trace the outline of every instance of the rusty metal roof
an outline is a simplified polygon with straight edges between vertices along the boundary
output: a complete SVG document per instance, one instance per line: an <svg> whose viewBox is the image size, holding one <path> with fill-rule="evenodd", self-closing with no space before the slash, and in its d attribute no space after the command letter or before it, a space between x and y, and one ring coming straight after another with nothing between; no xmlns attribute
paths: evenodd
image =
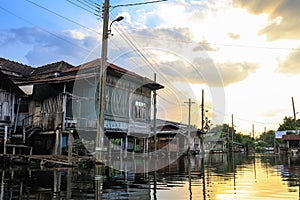
<svg viewBox="0 0 300 200"><path fill-rule="evenodd" d="M2 58L0 58L0 70L5 74L13 78L13 80L16 84L20 85L44 83L49 83L66 82L71 81L77 79L95 77L101 65L101 59L96 59L82 64L77 66L74 66L64 61L61 61L49 64L36 68L35 68ZM120 67L111 63L108 63L107 73L113 73L117 76L126 78L139 83L144 86L149 88L152 90L157 90L165 87L156 82L146 77L141 76L133 72L126 69ZM25 79L21 78L25 77Z"/></svg>
<svg viewBox="0 0 300 200"><path fill-rule="evenodd" d="M3 73L7 74L4 72L10 72L10 74L13 73L16 75L14 76L25 76L25 77L29 76L34 72L34 68L31 67L17 62L2 58L0 58L0 69Z"/></svg>
<svg viewBox="0 0 300 200"><path fill-rule="evenodd" d="M91 61L87 62L75 67L70 67L65 70L61 72L61 76L55 77L51 77L44 79L43 79L32 80L27 83L34 83L55 82L66 82L71 81L77 79L84 79L97 76L96 72L100 67L101 63L101 59L96 59ZM134 81L139 81L143 85L153 90L157 90L165 87L161 85L160 84L153 81L146 77L141 76L135 73L115 65L110 63L108 63L108 73L113 72L113 71L118 73L120 77L123 76L130 79L134 79Z"/></svg>
<svg viewBox="0 0 300 200"><path fill-rule="evenodd" d="M300 135L298 134L286 134L288 135L283 135L282 138L283 140L290 141L294 140L295 141L300 141Z"/></svg>
<svg viewBox="0 0 300 200"><path fill-rule="evenodd" d="M34 68L34 73L33 71L32 75L38 75L51 73L58 72L62 72L66 70L74 67L74 66L64 61L61 61L57 62L49 64L36 68Z"/></svg>

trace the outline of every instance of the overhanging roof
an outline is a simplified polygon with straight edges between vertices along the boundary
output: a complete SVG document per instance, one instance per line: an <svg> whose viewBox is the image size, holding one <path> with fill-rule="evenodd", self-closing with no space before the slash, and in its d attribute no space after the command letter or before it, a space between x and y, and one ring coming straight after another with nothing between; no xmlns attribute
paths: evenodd
<svg viewBox="0 0 300 200"><path fill-rule="evenodd" d="M5 89L5 90L14 92L21 95L24 95L24 92L16 85L14 83L9 77L5 75L0 71L0 88Z"/></svg>
<svg viewBox="0 0 300 200"><path fill-rule="evenodd" d="M91 77L95 77L97 74L96 70L97 71L100 67L101 63L101 59L95 59L95 60L82 64L78 66L69 68L63 71L62 72L61 76L45 78L45 79L28 80L25 84L34 84L51 83L55 83L66 82L75 80L91 78ZM152 90L156 90L164 88L165 87L156 82L149 79L149 78L141 76L133 72L127 70L123 68L117 66L113 64L109 63L107 70L107 73L113 73L117 76L128 79L134 82L136 82L142 85L143 86L150 88Z"/></svg>

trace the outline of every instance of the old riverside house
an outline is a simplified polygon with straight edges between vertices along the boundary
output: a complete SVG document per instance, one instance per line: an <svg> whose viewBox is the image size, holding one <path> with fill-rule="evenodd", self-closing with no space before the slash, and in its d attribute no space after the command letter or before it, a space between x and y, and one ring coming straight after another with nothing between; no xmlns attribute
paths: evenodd
<svg viewBox="0 0 300 200"><path fill-rule="evenodd" d="M6 153L29 152L35 154L66 154L70 133L72 133L73 149L76 154L89 155L94 152L97 129L97 118L98 80L97 73L100 67L101 60L97 59L78 66L73 66L63 61L50 64L35 68L1 58L0 63L1 88L0 92L1 102L0 112L1 128L1 152ZM111 150L118 148L139 152L148 152L154 149L153 144L153 131L151 119L151 100L152 92L163 88L163 86L151 80L113 64L108 64L106 80L104 109L104 125L106 137L111 141L112 146L107 147ZM158 141L165 139L158 136ZM166 136L170 139L170 135Z"/></svg>

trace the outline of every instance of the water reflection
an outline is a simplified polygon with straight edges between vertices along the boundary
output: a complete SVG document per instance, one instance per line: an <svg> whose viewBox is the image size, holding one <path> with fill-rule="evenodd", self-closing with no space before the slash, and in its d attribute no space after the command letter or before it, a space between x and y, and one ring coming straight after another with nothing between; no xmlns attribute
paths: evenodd
<svg viewBox="0 0 300 200"><path fill-rule="evenodd" d="M1 167L0 171L1 177L1 190L0 199L102 199L100 200L113 199L170 199L174 200L179 199L292 199L299 199L300 175L300 157L281 156L272 154L259 154L249 155L241 153L233 154L206 154L204 158L198 155L193 157L183 157L173 162L166 167L152 172L144 173L134 173L126 169L126 162L124 172L107 167L87 168L32 168L19 166ZM146 170L148 164L144 161Z"/></svg>

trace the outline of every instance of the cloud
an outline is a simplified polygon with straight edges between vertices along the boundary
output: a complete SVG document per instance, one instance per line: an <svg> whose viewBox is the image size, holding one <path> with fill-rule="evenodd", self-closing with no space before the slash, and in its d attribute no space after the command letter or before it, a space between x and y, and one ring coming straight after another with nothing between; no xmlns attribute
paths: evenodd
<svg viewBox="0 0 300 200"><path fill-rule="evenodd" d="M239 34L231 33L233 32L228 32L227 35L232 39L236 40L240 39L240 35Z"/></svg>
<svg viewBox="0 0 300 200"><path fill-rule="evenodd" d="M60 60L64 60L68 62L72 62L77 64L82 62L85 57L94 46L98 43L96 37L85 35L85 36L81 33L73 31L52 32L48 32L38 28L34 27L24 27L20 28L16 28L7 30L2 30L1 33L6 33L2 35L0 41L0 45L5 46L9 46L13 45L22 46L22 48L27 48L27 52L25 56L28 60L28 64L34 66L38 66L46 64Z"/></svg>
<svg viewBox="0 0 300 200"><path fill-rule="evenodd" d="M168 62L160 63L157 68L157 72L158 76L162 77L170 82L175 83L175 82L197 84L205 84L211 87L224 87L234 83L239 82L244 80L251 74L255 73L258 68L258 64L247 62L236 62L214 63L210 58L204 58L200 57L195 59L193 63L189 63L182 60L177 60L172 62ZM144 70L140 70L141 74Z"/></svg>
<svg viewBox="0 0 300 200"><path fill-rule="evenodd" d="M213 48L210 43L208 43L206 39L204 39L198 43L199 45L193 48L193 51L217 51L218 49Z"/></svg>
<svg viewBox="0 0 300 200"><path fill-rule="evenodd" d="M217 64L217 67L223 79L224 85L226 86L233 83L238 82L239 82L246 79L250 74L254 74L258 68L258 65L254 63L246 62L224 62L226 63Z"/></svg>
<svg viewBox="0 0 300 200"><path fill-rule="evenodd" d="M257 15L260 14L268 14L269 24L267 25L258 32L261 35L266 35L268 40L270 41L282 39L300 39L300 25L299 21L300 15L299 8L300 10L300 1L294 0L283 0L279 1L267 0L254 0L250 1L246 0L233 0L233 6L247 9L249 12Z"/></svg>
<svg viewBox="0 0 300 200"><path fill-rule="evenodd" d="M286 108L277 108L275 109L269 110L263 113L264 116L268 118L272 118L276 117L283 116L282 114L286 111Z"/></svg>
<svg viewBox="0 0 300 200"><path fill-rule="evenodd" d="M282 60L277 61L279 62L277 70L278 72L291 75L295 74L299 74L300 72L300 51L294 51L288 55L285 60L281 61Z"/></svg>
<svg viewBox="0 0 300 200"><path fill-rule="evenodd" d="M215 87L221 87L244 80L251 74L256 72L257 64L248 62L233 62L215 63L213 59L209 56L207 52L221 53L215 49L204 39L200 42L193 42L192 37L188 28L175 28L171 29L158 28L154 29L145 29L130 33L136 44L143 44L143 47L136 46L147 60L146 65L144 59L141 59L141 55L137 55L137 51L128 52L128 46L126 43L123 48L121 39L113 42L118 44L118 47L122 53L129 52L125 55L121 56L117 56L115 52L110 51L112 56L118 57L115 59L111 59L114 63L125 67L135 65L129 70L138 71L139 74L142 74L152 78L154 72L165 79L172 83L179 82L182 84L187 83L200 84L204 84ZM117 39L114 35L113 40Z"/></svg>

